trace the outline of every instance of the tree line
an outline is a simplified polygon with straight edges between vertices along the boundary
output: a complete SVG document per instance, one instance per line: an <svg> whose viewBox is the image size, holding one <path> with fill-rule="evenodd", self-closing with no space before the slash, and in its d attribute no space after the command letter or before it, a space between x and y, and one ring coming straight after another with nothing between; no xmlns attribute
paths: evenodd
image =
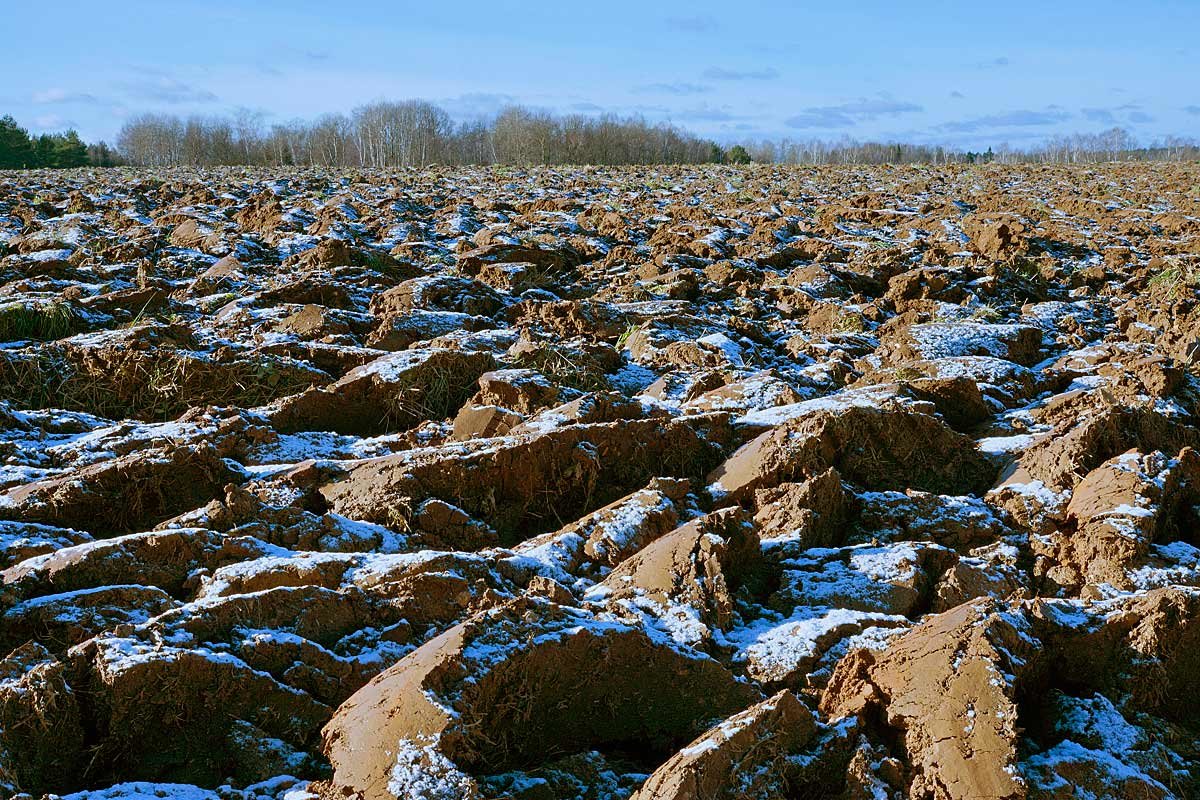
<svg viewBox="0 0 1200 800"><path fill-rule="evenodd" d="M758 162L804 165L840 164L911 164L1052 163L1056 164L1097 163L1112 161L1200 161L1200 143L1193 139L1170 136L1142 146L1127 129L1113 128L1099 133L1082 133L1054 137L1041 144L1022 149L1002 144L982 152L955 150L933 145L898 143L860 142L848 138L833 142L820 140L798 141L787 139L749 142L744 145L752 160Z"/></svg>
<svg viewBox="0 0 1200 800"><path fill-rule="evenodd" d="M1057 137L1025 150L1001 145L983 152L964 151L933 145L908 143L777 139L743 142L727 148L667 123L652 124L638 117L564 115L518 106L507 107L494 116L456 124L445 110L425 100L381 101L358 107L348 114L328 114L311 121L266 124L263 114L242 109L228 116L187 117L165 114L143 114L125 122L113 148L104 142L86 145L75 131L32 136L10 117L0 118L0 169L132 165L153 167L244 165L394 168L434 165L694 164L698 163L861 164L1093 163L1118 160L1159 161L1200 160L1200 147L1195 140L1170 137L1143 146L1125 129Z"/></svg>
<svg viewBox="0 0 1200 800"><path fill-rule="evenodd" d="M263 126L261 115L243 111L231 117L181 119L173 116L146 115L127 122L118 138L118 150L131 163L153 166L243 164L275 166L290 165L338 167L409 167L433 164L603 164L728 163L831 164L1068 163L1090 163L1119 160L1156 161L1200 160L1200 147L1195 140L1171 137L1142 147L1127 130L1116 128L1099 133L1054 137L1041 145L1018 150L1002 145L979 153L926 144L782 139L740 143L727 148L667 124L652 125L639 118L564 116L517 106L506 108L493 118L455 124L444 110L426 101L369 103L348 114L330 114L313 121Z"/></svg>
<svg viewBox="0 0 1200 800"><path fill-rule="evenodd" d="M62 133L46 133L33 137L10 116L0 117L0 169L55 168L70 168L93 164L88 147L73 129Z"/></svg>
<svg viewBox="0 0 1200 800"><path fill-rule="evenodd" d="M504 109L493 118L455 124L446 111L424 100L379 102L361 106L348 114L328 114L308 123L301 121L263 126L261 115L244 110L228 117L180 117L157 114L142 115L125 123L117 139L117 149L130 163L147 166L248 164L269 166L378 167L416 167L434 164L650 164L724 161L728 154L716 142L696 136L669 124L652 124L635 117L562 115L516 106Z"/></svg>
<svg viewBox="0 0 1200 800"><path fill-rule="evenodd" d="M558 115L513 105L491 118L455 124L446 111L427 101L377 102L357 108L348 115L330 114L311 122L295 122L264 127L261 115L243 110L230 117L182 118L168 115L144 115L126 123L117 140L118 150L131 163L148 166L245 164L271 166L295 165L334 167L417 167L432 164L511 164L522 165L603 164L607 165L691 163L867 164L1027 162L1046 163L1088 163L1117 160L1192 160L1200 158L1200 148L1195 141L1174 137L1142 147L1127 130L1116 128L1100 133L1058 137L1024 151L1003 145L978 153L925 144L781 139L739 143L726 149L714 141L698 137L669 124L651 124L638 117Z"/></svg>

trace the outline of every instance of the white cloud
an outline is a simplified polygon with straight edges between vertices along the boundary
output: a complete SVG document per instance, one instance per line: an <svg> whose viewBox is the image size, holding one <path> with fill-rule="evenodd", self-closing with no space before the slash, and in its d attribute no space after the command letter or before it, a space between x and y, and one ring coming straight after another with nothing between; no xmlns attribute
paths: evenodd
<svg viewBox="0 0 1200 800"><path fill-rule="evenodd" d="M800 129L823 128L847 128L855 126L859 122L872 120L882 117L924 111L923 107L912 102L898 101L883 95L873 98L863 98L835 105L806 107L784 121L790 127Z"/></svg>
<svg viewBox="0 0 1200 800"><path fill-rule="evenodd" d="M59 131L74 128L74 123L57 114L45 114L34 118L32 128L35 132Z"/></svg>
<svg viewBox="0 0 1200 800"><path fill-rule="evenodd" d="M55 87L36 92L31 97L32 102L39 105L48 104L84 103L91 104L100 102L95 96L87 93L70 91L59 87Z"/></svg>

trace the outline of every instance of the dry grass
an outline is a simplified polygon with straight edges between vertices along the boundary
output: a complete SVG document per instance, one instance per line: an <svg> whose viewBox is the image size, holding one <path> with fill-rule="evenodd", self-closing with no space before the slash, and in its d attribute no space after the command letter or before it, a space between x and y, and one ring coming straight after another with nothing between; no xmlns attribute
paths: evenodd
<svg viewBox="0 0 1200 800"><path fill-rule="evenodd" d="M841 312L833 324L833 331L836 333L861 333L867 331L867 326L865 321L861 315L853 312Z"/></svg>
<svg viewBox="0 0 1200 800"><path fill-rule="evenodd" d="M1200 284L1200 276L1193 265L1176 256L1163 258L1165 266L1156 274L1149 279L1148 288L1163 290L1169 297L1181 297L1189 290Z"/></svg>
<svg viewBox="0 0 1200 800"><path fill-rule="evenodd" d="M523 353L514 362L514 367L534 369L556 384L587 392L596 391L605 391L612 388L605 377L603 368L597 364L585 353L559 345L545 344L535 350Z"/></svg>
<svg viewBox="0 0 1200 800"><path fill-rule="evenodd" d="M649 328L649 322L644 322L640 324L629 324L618 338L616 344L618 350L624 349L630 338L636 334Z"/></svg>
<svg viewBox="0 0 1200 800"><path fill-rule="evenodd" d="M416 421L443 419L458 409L475 388L475 377L465 380L451 370L432 363L413 377L412 385L402 388L384 406L384 424L387 429L401 430L410 426Z"/></svg>
<svg viewBox="0 0 1200 800"><path fill-rule="evenodd" d="M893 374L894 379L899 382L906 382L918 380L927 376L914 366L902 366L894 369Z"/></svg>
<svg viewBox="0 0 1200 800"><path fill-rule="evenodd" d="M153 353L123 352L110 359L73 358L64 351L44 351L0 356L0 394L11 399L21 408L59 408L90 413L109 418L134 418L152 421L173 420L190 407L204 405L251 406L263 404L304 389L325 377L320 372L267 358L215 363L182 353L160 350Z"/></svg>

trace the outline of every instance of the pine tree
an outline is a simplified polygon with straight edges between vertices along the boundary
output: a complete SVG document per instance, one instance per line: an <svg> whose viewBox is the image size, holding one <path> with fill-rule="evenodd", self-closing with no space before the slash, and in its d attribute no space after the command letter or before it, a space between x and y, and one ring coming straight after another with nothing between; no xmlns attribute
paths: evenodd
<svg viewBox="0 0 1200 800"><path fill-rule="evenodd" d="M735 145L728 150L726 156L727 162L733 164L747 164L751 163L751 158L747 150L741 145Z"/></svg>
<svg viewBox="0 0 1200 800"><path fill-rule="evenodd" d="M20 169L33 166L34 156L32 143L27 131L19 126L11 116L0 117L0 169Z"/></svg>
<svg viewBox="0 0 1200 800"><path fill-rule="evenodd" d="M74 130L70 130L63 134L54 135L54 143L53 166L61 168L74 168L88 165L88 154L86 145Z"/></svg>
<svg viewBox="0 0 1200 800"><path fill-rule="evenodd" d="M28 166L42 168L51 168L56 166L56 137L50 134L42 134L32 140L32 159Z"/></svg>

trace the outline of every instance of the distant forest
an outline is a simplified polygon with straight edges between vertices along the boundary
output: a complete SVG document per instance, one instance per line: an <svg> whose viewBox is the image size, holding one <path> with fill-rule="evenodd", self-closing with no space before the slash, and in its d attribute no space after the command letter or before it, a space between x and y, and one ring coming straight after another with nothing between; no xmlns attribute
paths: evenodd
<svg viewBox="0 0 1200 800"><path fill-rule="evenodd" d="M981 152L964 152L931 145L868 142L768 140L724 146L666 123L652 124L638 117L563 115L517 106L506 108L492 118L455 124L445 110L424 100L370 103L346 114L329 114L314 120L266 125L262 114L243 110L229 116L189 117L147 113L126 122L113 147L104 142L86 145L74 131L32 137L10 117L0 118L0 168L63 168L83 166L207 166L236 165L394 168L433 165L695 164L700 163L863 164L1028 162L1043 163L1093 163L1118 160L1161 161L1200 160L1200 142L1173 136L1150 144L1141 144L1127 131L1118 127L1101 133L1057 137L1031 149L1019 150L1001 146Z"/></svg>

